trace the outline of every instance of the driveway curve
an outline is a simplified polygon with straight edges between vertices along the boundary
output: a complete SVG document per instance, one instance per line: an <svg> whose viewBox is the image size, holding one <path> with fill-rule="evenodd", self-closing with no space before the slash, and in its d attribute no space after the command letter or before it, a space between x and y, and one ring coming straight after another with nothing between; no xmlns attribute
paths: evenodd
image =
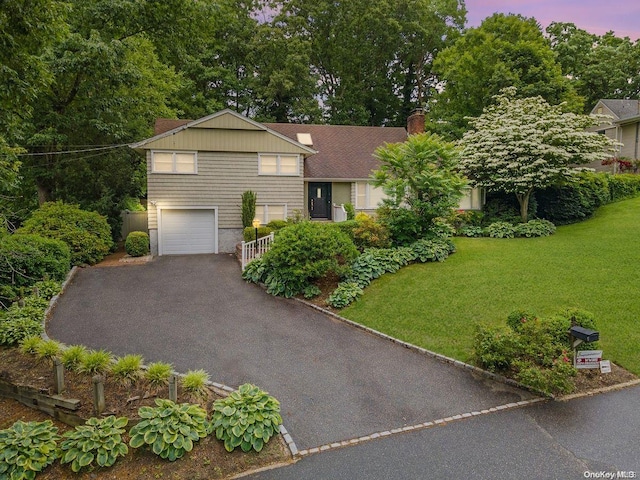
<svg viewBox="0 0 640 480"><path fill-rule="evenodd" d="M67 344L83 344L89 347L107 349L118 355L141 353L147 362L168 360L179 371L202 368L210 374L212 380L234 387L246 382L257 384L280 400L285 425L299 448L309 448L362 436L381 431L483 409L531 398L531 394L482 378L477 378L470 372L425 356L346 324L293 300L272 297L259 287L242 281L237 261L230 255L161 256L146 264L115 267L94 267L79 269L58 302L48 325L49 336Z"/></svg>

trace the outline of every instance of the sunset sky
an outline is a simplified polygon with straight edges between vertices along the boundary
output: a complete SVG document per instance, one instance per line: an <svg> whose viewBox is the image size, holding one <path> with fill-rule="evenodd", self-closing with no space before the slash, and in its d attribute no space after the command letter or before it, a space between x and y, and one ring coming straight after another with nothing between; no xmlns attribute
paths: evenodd
<svg viewBox="0 0 640 480"><path fill-rule="evenodd" d="M544 29L553 21L574 23L578 27L593 33L601 35L612 29L618 37L628 36L633 40L640 38L640 0L618 0L614 1L592 0L465 0L469 27L478 26L484 18L496 12L520 14L527 17L535 17Z"/></svg>

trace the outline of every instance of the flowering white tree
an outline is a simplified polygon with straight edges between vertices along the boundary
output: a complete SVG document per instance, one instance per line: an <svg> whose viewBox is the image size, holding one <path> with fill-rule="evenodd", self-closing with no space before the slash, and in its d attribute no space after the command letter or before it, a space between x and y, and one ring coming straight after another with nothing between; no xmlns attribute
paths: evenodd
<svg viewBox="0 0 640 480"><path fill-rule="evenodd" d="M496 103L486 108L481 116L470 120L471 129L465 133L461 141L462 148L461 167L473 186L515 194L519 202L522 221L526 222L530 196L536 188L542 189L571 178L578 170L576 166L602 160L611 156L617 143L604 135L587 131L589 127L601 124L608 118L601 115L580 115L562 112L561 106L551 106L541 97L515 98L516 88L508 87L495 97Z"/></svg>

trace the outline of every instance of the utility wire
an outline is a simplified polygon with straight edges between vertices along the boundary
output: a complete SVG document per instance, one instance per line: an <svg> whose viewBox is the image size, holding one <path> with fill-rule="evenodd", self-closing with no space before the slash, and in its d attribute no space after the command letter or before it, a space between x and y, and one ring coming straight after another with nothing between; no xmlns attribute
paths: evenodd
<svg viewBox="0 0 640 480"><path fill-rule="evenodd" d="M121 144L117 145L112 145L78 150L58 151L50 152L34 153L30 153L18 154L17 157L34 156L59 155L63 154L82 153L96 151L114 149L125 147L129 147L129 144Z"/></svg>

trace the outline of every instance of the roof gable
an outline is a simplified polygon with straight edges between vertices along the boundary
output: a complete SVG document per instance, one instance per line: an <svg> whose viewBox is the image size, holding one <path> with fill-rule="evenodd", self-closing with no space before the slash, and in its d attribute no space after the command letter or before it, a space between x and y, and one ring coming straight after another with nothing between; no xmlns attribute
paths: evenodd
<svg viewBox="0 0 640 480"><path fill-rule="evenodd" d="M307 156L316 152L311 148L275 131L269 129L264 125L247 118L231 110L227 109L193 121L183 120L159 119L156 123L156 135L131 145L135 150L165 149L180 150L254 152L298 153Z"/></svg>
<svg viewBox="0 0 640 480"><path fill-rule="evenodd" d="M599 107L603 107L603 113L609 114L613 116L615 120L622 120L640 115L640 100L618 99L600 99L592 111L592 113L597 113ZM608 110L608 112L604 110Z"/></svg>

